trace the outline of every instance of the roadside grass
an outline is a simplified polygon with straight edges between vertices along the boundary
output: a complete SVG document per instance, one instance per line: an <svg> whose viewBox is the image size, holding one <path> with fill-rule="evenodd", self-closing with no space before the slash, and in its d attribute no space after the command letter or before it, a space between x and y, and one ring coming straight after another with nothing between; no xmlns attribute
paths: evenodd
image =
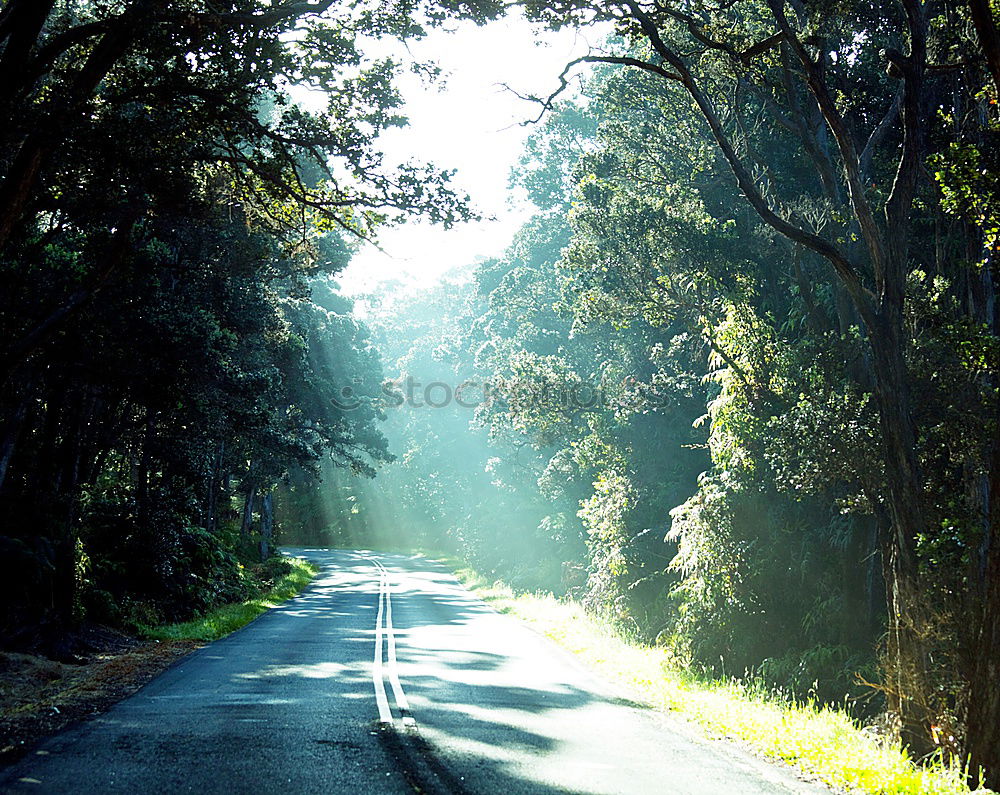
<svg viewBox="0 0 1000 795"><path fill-rule="evenodd" d="M279 579L271 589L259 597L242 602L224 605L211 611L200 617L183 622L152 627L141 627L142 636L151 640L191 640L209 642L229 634L245 625L269 609L298 594L313 578L319 570L318 566L298 558L289 559L293 567L291 571Z"/></svg>
<svg viewBox="0 0 1000 795"><path fill-rule="evenodd" d="M704 680L679 669L664 649L627 642L606 625L586 613L579 604L558 599L549 593L518 593L501 581L491 581L454 558L435 556L453 570L460 581L498 611L514 615L571 652L598 673L630 691L634 698L701 725L710 735L740 739L760 754L792 764L837 789L881 795L954 795L971 793L963 768L937 759L923 765L916 764L898 744L890 744L868 733L844 711L812 704L791 702L757 687L736 681ZM974 791L982 795L991 791L983 788Z"/></svg>

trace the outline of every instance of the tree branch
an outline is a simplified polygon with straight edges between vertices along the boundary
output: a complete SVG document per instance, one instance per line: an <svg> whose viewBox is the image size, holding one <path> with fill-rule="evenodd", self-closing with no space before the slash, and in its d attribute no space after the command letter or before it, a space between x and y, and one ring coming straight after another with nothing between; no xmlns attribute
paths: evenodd
<svg viewBox="0 0 1000 795"><path fill-rule="evenodd" d="M656 64L650 63L636 58L624 56L609 56L588 55L579 57L568 62L558 76L559 86L544 99L532 96L523 96L505 84L505 87L521 99L538 103L542 106L538 116L521 123L525 126L539 122L552 107L554 102L569 85L568 75L574 68L582 63L599 63L632 66L641 70L656 74L661 77L679 82L681 81L680 75L671 72Z"/></svg>
<svg viewBox="0 0 1000 795"><path fill-rule="evenodd" d="M885 255L883 237L865 193L859 170L859 159L853 138L832 97L817 65L792 29L784 11L785 0L768 0L768 4L777 23L802 65L808 85L838 145L847 180L850 200L863 237L868 248L877 282L883 279Z"/></svg>
<svg viewBox="0 0 1000 795"><path fill-rule="evenodd" d="M923 89L927 57L927 21L922 0L902 0L910 36L910 54L904 58L893 52L887 52L887 57L902 70L903 82L902 116L903 122L903 138L902 151L891 190L885 206L885 216L889 231L890 254L885 282L881 287L882 299L895 312L901 311L906 267L909 232L909 218L916 186L921 172L925 139Z"/></svg>
<svg viewBox="0 0 1000 795"><path fill-rule="evenodd" d="M903 98L903 92L902 87L896 94L888 110L880 122L873 130L859 158L859 171L863 181L867 182L875 150L879 147L894 124L899 114Z"/></svg>
<svg viewBox="0 0 1000 795"><path fill-rule="evenodd" d="M665 44L654 23L632 0L626 3L659 56L674 69L710 127L712 134L735 176L740 189L760 218L779 233L819 254L829 261L858 305L859 311L866 319L874 319L871 293L865 288L855 266L841 250L823 237L794 225L777 214L770 206L736 152L711 102L701 89L683 59Z"/></svg>
<svg viewBox="0 0 1000 795"><path fill-rule="evenodd" d="M990 0L969 0L972 20L992 78L996 92L1000 97L1000 36L992 10Z"/></svg>
<svg viewBox="0 0 1000 795"><path fill-rule="evenodd" d="M189 16L190 21L199 25L206 25L213 28L223 26L231 28L249 28L264 29L295 18L323 13L334 4L334 0L323 0L316 2L302 1L288 2L259 13L238 12L222 13L207 13L193 14Z"/></svg>
<svg viewBox="0 0 1000 795"><path fill-rule="evenodd" d="M783 32L776 33L742 51L722 41L714 39L707 34L697 19L691 15L670 6L657 4L658 10L679 21L684 23L692 37L709 48L726 53L733 60L745 65L749 63L753 58L770 50L777 46L784 40L785 36Z"/></svg>

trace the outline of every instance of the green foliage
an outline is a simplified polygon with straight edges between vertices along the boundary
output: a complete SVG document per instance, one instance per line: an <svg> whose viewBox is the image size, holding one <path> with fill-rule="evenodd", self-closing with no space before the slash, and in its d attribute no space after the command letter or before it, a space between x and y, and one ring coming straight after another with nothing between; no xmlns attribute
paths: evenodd
<svg viewBox="0 0 1000 795"><path fill-rule="evenodd" d="M981 265L987 265L989 253L996 251L1000 245L1000 207L997 203L1000 192L997 163L998 149L996 142L997 130L989 130L988 140L979 145L967 142L952 142L945 151L932 156L929 162L934 171L934 177L940 187L942 207L949 213L967 219L983 231L984 261Z"/></svg>
<svg viewBox="0 0 1000 795"><path fill-rule="evenodd" d="M684 87L658 73L604 66L585 83L580 101L554 104L531 137L513 182L526 190L540 209L504 255L480 265L467 289L454 285L380 310L386 333L377 335L393 374L459 380L473 376L495 388L495 399L479 407L471 429L466 416L400 411L386 432L401 451L402 470L388 471L385 491L422 510L420 538L530 589L522 549L533 542L541 559L557 553L564 572L558 587L633 637L660 641L674 658L710 676L748 676L802 697L852 704L868 715L887 705L857 680L875 681L886 620L886 573L895 578L891 528L899 472L885 453L885 405L873 336L884 334L817 250L780 233L746 203L712 132L695 113ZM951 119L941 117L927 124L941 196L920 189L908 219L896 349L903 373L901 422L912 420L926 526L914 543L921 590L931 606L919 619L930 658L925 703L941 724L952 726L964 686L957 651L975 643L959 616L975 615L976 556L982 554L985 481L997 428L995 318L988 315L993 273L972 268L967 253L989 243L991 146L958 143ZM706 7L684 21L661 7L641 27L619 17L619 39L608 43L639 60L650 57L650 25L681 53L763 201L783 219L845 251L866 290L883 277L868 266L861 231L826 130L780 48L763 46L751 62L710 43L721 40L739 53L772 35L773 15L752 3L739 14ZM852 135L868 135L884 115L892 93L870 44L891 39L905 22L896 11L832 9L812 22L830 55L823 76ZM880 209L892 191L899 131L890 113L888 142L874 141L862 164L868 201ZM969 43L935 16L931 29L938 54L968 52ZM978 100L928 88L941 108L970 113ZM540 4L531 13L557 27L575 19L573 10ZM971 219L981 232L948 222L947 213ZM580 14L602 16L608 9L591 3ZM587 389L597 400L572 400ZM461 450L462 467L446 460Z"/></svg>
<svg viewBox="0 0 1000 795"><path fill-rule="evenodd" d="M421 6L241 3L68 3L45 8L16 0L4 5L0 41L0 260L4 289L0 291L0 508L6 520L1 537L21 566L18 596L0 615L4 644L57 646L81 619L124 623L177 620L252 592L241 565L260 557L271 518L269 495L291 472L314 477L325 461L368 477L390 456L378 427L381 368L366 331L328 279L347 264L357 235L373 236L379 226L418 214L446 225L472 216L465 200L448 186L449 174L425 163L388 163L375 144L381 131L404 124L393 79L402 65L367 55L364 42L384 37L413 38L448 17L490 14L489 8L464 3ZM351 411L336 401L347 379L364 401ZM324 106L301 102L303 88L327 98Z"/></svg>
<svg viewBox="0 0 1000 795"><path fill-rule="evenodd" d="M191 640L205 642L216 640L244 626L264 612L298 594L313 578L319 571L318 567L300 559L270 558L258 567L254 574L259 584L255 595L243 601L223 604L208 611L196 618L187 621L159 626L138 621L136 625L144 637L154 640Z"/></svg>
<svg viewBox="0 0 1000 795"><path fill-rule="evenodd" d="M9 523L0 537L3 570L18 589L0 624L12 643L41 627L56 633L84 615L120 623L159 623L243 597L281 572L246 568L266 548L275 515L280 536L305 543L420 545L448 550L517 584L578 595L590 611L703 675L740 678L829 703L854 698L882 661L886 699L874 694L860 710L899 712L905 734L959 754L978 743L994 768L997 717L976 712L995 690L1000 616L995 519L998 422L996 109L984 91L983 46L964 6L783 5L531 4L527 16L553 28L604 21L615 28L604 59L572 102L550 101L512 180L539 208L506 251L417 295L398 283L365 300L370 333L331 280L350 258L353 237L416 213L447 226L473 215L441 170L419 163L388 164L376 148L380 132L404 123L392 78L403 65L365 55L366 39L411 39L452 17L486 20L502 10L492 3L243 4L237 12L194 0L184 3L62 4L12 38L0 24L0 165L1 339L0 507ZM798 757L830 770L819 736L844 770L855 770L850 725L815 711ZM925 780L897 754L884 768L860 767L835 783L902 792ZM758 740L802 717L770 703L726 724ZM310 111L293 100L293 84L322 92L327 106ZM700 691L706 711L733 705ZM21 13L31 0L10 0L3 13Z"/></svg>

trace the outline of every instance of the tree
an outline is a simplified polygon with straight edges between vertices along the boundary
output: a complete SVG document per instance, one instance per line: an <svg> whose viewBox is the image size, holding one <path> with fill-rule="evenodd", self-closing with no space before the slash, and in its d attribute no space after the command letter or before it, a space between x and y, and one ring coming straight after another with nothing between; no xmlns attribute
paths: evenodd
<svg viewBox="0 0 1000 795"><path fill-rule="evenodd" d="M127 256L129 237L150 213L142 197L154 178L162 183L212 163L216 179L232 179L238 191L233 198L258 211L258 219L291 246L306 241L313 220L364 235L390 217L416 211L447 224L467 214L447 185L447 173L414 163L388 168L372 147L380 130L405 123L396 111L400 101L391 85L394 63L368 60L356 42L359 28L374 36L413 36L422 31L407 9L385 14L369 8L341 9L328 2L243 3L224 11L212 4L136 0L120 10L88 3L57 8L53 4L13 0L4 7L0 37L7 80L0 102L0 155L6 165L0 186L0 251L7 251L42 218L57 216L77 194L65 191L74 156L96 152L116 163L127 147L114 148L121 140L146 143L129 153L147 166L126 172L89 172L86 186L99 196L117 234L112 256L67 294L47 296L45 313L13 337L3 354L5 378L28 357L42 339L98 293ZM311 114L290 101L286 86L297 84L327 93L327 108Z"/></svg>
<svg viewBox="0 0 1000 795"><path fill-rule="evenodd" d="M368 474L387 457L375 405L346 416L330 402L344 369L353 369L373 393L379 382L377 362L346 304L335 318L309 301L311 280L345 266L351 239L415 212L445 224L470 215L466 202L447 186L448 173L419 163L386 164L374 143L381 130L404 123L392 81L397 65L365 56L362 37L421 35L421 21L477 12L474 7L340 7L328 2L168 3L146 0L115 4L10 1L0 10L0 265L5 289L0 292L0 408L0 491L10 572L23 587L0 621L7 643L41 643L70 654L73 629L85 613L127 625L180 617L248 591L234 554L254 559L235 536L232 487L260 497L266 534L270 490L293 468L314 469L322 456ZM326 107L308 112L289 95L293 84L325 93ZM255 524L255 504L248 501L248 525Z"/></svg>
<svg viewBox="0 0 1000 795"><path fill-rule="evenodd" d="M878 409L887 489L882 543L886 566L892 684L906 742L918 751L928 749L930 716L921 702L928 690L921 621L924 610L916 555L917 539L928 532L923 477L918 461L909 376L904 356L905 281L912 259L914 209L928 148L928 108L935 89L928 51L932 9L921 2L904 0L899 8L870 11L823 9L772 1L692 9L676 5L635 2L573 5L571 13L612 20L637 49L631 53L585 56L580 62L619 64L637 68L679 87L689 97L729 167L746 201L766 225L787 239L826 259L865 329L871 356L871 373ZM744 144L748 109L788 131L788 145L815 168L815 196L829 208L829 231L816 231L770 193L767 168ZM899 143L894 169L879 168L876 154L889 138ZM867 70L870 53L883 51L889 82ZM837 101L838 92L860 80L864 88L850 92L865 99L852 105ZM565 20L565 10L545 7L538 10L539 17L558 23Z"/></svg>

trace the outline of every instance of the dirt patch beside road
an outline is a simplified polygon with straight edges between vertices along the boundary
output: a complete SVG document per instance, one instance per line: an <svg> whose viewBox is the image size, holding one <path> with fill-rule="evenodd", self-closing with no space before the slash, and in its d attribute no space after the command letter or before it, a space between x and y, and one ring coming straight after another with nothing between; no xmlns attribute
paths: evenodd
<svg viewBox="0 0 1000 795"><path fill-rule="evenodd" d="M146 642L109 630L96 628L90 630L86 639L87 653L73 662L60 662L38 655L0 652L0 767L13 763L44 738L62 730L72 723L98 715L133 693L177 660L202 644L194 641Z"/></svg>

